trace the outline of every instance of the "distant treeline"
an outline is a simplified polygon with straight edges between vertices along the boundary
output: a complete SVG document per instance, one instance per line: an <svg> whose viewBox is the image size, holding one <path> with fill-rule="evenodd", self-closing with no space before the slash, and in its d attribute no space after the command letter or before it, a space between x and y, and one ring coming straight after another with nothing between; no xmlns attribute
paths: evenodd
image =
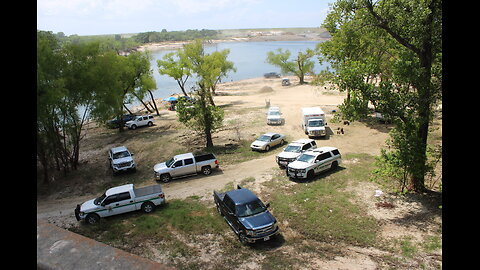
<svg viewBox="0 0 480 270"><path fill-rule="evenodd" d="M149 32L145 32L137 34L132 37L136 42L142 43L146 43L168 41L182 41L200 39L209 38L207 39L212 39L216 38L220 31L203 29L201 30L197 30L175 31L168 32L165 28L160 32L153 31Z"/></svg>
<svg viewBox="0 0 480 270"><path fill-rule="evenodd" d="M153 31L140 33L133 35L132 34L126 35L119 34L103 35L80 36L75 34L73 35L67 36L62 32L54 33L50 32L62 43L71 44L77 44L88 43L96 41L101 44L102 49L109 50L113 49L119 52L124 51L128 51L142 44L154 42L171 41L182 41L200 39L215 39L221 31L203 29L201 30L172 31L168 32L165 28L160 32Z"/></svg>

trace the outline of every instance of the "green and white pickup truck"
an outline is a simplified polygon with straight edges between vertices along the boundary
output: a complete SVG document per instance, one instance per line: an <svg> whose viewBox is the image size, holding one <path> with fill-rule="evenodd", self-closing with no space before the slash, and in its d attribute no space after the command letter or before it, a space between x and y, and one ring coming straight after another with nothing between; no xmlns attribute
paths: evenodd
<svg viewBox="0 0 480 270"><path fill-rule="evenodd" d="M119 214L137 210L141 210L146 213L152 212L156 206L160 205L165 203L165 196L160 185L158 184L135 189L133 184L127 184L108 189L103 195L95 199L87 201L82 204L77 206L74 212L77 220L84 220L89 224L97 223L101 217L106 217Z"/></svg>
<svg viewBox="0 0 480 270"><path fill-rule="evenodd" d="M330 169L335 169L342 162L341 155L338 149L334 147L321 147L313 150L309 150L301 154L296 160L292 162L287 165L287 175L291 178L304 179L308 179L312 178L317 174L323 171Z"/></svg>

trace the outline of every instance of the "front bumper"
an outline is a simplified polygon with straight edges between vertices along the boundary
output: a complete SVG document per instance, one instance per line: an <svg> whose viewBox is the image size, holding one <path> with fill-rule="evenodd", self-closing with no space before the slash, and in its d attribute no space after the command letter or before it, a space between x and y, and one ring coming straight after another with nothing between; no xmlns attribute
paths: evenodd
<svg viewBox="0 0 480 270"><path fill-rule="evenodd" d="M285 168L289 165L288 164L296 160L296 158L285 158L277 157L276 161L279 166L279 167L284 168Z"/></svg>
<svg viewBox="0 0 480 270"><path fill-rule="evenodd" d="M247 242L249 243L253 243L257 241L266 241L270 240L272 236L277 235L280 231L279 227L277 225L276 228L274 231L270 231L265 233L263 233L253 236L247 235Z"/></svg>
<svg viewBox="0 0 480 270"><path fill-rule="evenodd" d="M115 165L113 166L112 167L115 172L124 171L132 170L136 168L136 164L133 162L127 165L124 165L120 164L116 166Z"/></svg>
<svg viewBox="0 0 480 270"><path fill-rule="evenodd" d="M305 169L301 169L287 168L287 175L292 178L307 178L307 173Z"/></svg>
<svg viewBox="0 0 480 270"><path fill-rule="evenodd" d="M326 136L326 130L315 130L311 131L307 131L307 135L310 137Z"/></svg>
<svg viewBox="0 0 480 270"><path fill-rule="evenodd" d="M264 151L266 146L267 145L261 146L255 145L251 145L250 148L255 151Z"/></svg>
<svg viewBox="0 0 480 270"><path fill-rule="evenodd" d="M78 220L76 221L80 221L81 219L85 219L84 218L81 214L80 210L80 206L78 203L74 211L76 219Z"/></svg>

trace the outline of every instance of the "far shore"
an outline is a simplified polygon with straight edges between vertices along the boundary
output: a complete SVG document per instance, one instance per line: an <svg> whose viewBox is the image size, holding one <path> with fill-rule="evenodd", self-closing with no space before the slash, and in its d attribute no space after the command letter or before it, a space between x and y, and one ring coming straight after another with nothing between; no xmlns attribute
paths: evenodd
<svg viewBox="0 0 480 270"><path fill-rule="evenodd" d="M309 35L287 34L283 34L279 35L272 35L239 37L235 37L224 39L220 39L210 40L206 41L211 44L223 43L228 42L257 42L280 41L324 41L330 39L315 35ZM136 51L154 51L169 50L180 49L183 45L192 42L190 41L166 41L164 42L157 42L145 44L137 47Z"/></svg>

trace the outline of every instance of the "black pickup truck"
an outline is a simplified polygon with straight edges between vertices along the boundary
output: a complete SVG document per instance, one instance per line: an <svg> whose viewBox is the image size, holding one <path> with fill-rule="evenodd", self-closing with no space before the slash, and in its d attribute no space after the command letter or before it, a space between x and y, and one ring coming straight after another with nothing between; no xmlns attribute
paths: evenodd
<svg viewBox="0 0 480 270"><path fill-rule="evenodd" d="M255 242L259 240L265 241L269 240L273 236L279 233L279 229L275 217L266 209L270 206L268 202L265 206L263 203L254 193L247 189L237 185L237 189L232 190L224 193L213 192L214 199L218 212L222 215L233 230L237 235L241 243L245 244Z"/></svg>

